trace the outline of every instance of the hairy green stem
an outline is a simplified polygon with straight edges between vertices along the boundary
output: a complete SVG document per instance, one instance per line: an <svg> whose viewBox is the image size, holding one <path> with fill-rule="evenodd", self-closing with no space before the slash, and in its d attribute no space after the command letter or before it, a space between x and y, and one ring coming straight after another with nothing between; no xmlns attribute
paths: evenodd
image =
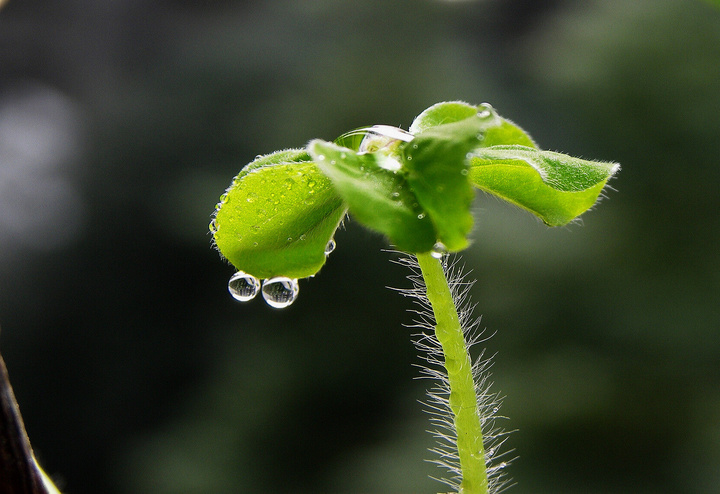
<svg viewBox="0 0 720 494"><path fill-rule="evenodd" d="M454 301L441 261L426 253L416 255L426 285L427 295L434 313L436 325L436 335L442 347L445 366L450 387L449 405L452 411L457 437L457 451L460 462L462 479L460 487L460 494L488 494L488 480L481 422L478 412L476 389L472 371L472 364Z"/></svg>

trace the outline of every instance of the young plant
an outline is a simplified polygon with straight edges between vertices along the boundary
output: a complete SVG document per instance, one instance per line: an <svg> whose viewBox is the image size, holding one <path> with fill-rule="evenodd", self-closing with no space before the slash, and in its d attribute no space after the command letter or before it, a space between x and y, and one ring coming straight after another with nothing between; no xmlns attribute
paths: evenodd
<svg viewBox="0 0 720 494"><path fill-rule="evenodd" d="M448 468L453 477L442 480L462 494L486 494L503 489L505 463L494 463L503 434L492 426L499 404L486 387L486 360L471 361L469 347L477 341L470 308L462 307L470 284L451 269L445 254L458 252L468 247L473 221L470 208L477 188L500 197L539 216L548 226L566 225L595 204L609 178L620 169L617 163L589 161L539 149L523 129L498 115L488 103L475 106L461 102L443 102L424 110L407 130L381 125L354 130L331 142L314 139L303 149L290 149L260 156L240 171L218 203L210 227L217 250L238 270L229 280L229 292L239 301L249 301L260 292L270 306L280 308L292 305L299 293L298 279L316 275L335 246L334 233L347 213L365 226L384 235L396 249L409 255L403 262L411 268L415 287L404 294L417 297L421 306L419 326L425 331L416 343L431 366L424 372L440 382L429 394L429 403L440 442L438 463Z"/></svg>

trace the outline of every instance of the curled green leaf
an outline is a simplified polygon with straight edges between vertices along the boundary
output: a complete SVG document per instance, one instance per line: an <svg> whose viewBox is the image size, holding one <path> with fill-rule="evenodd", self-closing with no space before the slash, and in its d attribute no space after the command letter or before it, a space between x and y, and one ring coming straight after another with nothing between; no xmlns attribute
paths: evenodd
<svg viewBox="0 0 720 494"><path fill-rule="evenodd" d="M474 117L479 117L484 124L479 128L477 147L486 147L498 145L520 145L532 147L537 147L529 135L522 129L511 121L499 116L492 106L487 103L475 106L459 101L438 103L428 108L415 118L409 129L410 133L417 134L437 126L457 122Z"/></svg>
<svg viewBox="0 0 720 494"><path fill-rule="evenodd" d="M470 180L476 187L496 195L535 214L550 226L564 225L571 221L594 205L606 183L621 167L616 163L583 160L558 153L522 146L494 146L475 149L470 161Z"/></svg>
<svg viewBox="0 0 720 494"><path fill-rule="evenodd" d="M319 170L305 150L291 149L260 157L245 167L235 178L218 205L211 227L215 244L222 255L239 270L261 279L277 276L296 278L311 276L318 272L325 262L325 248L333 236L346 211L343 201L336 193L328 178Z"/></svg>
<svg viewBox="0 0 720 494"><path fill-rule="evenodd" d="M432 127L417 134L413 140L403 145L403 166L411 189L432 221L436 231L437 239L450 251L457 251L465 248L468 244L467 235L471 230L473 223L470 207L474 196L474 191L468 179L467 156L469 152L476 148L485 124L483 119L474 114L469 118Z"/></svg>
<svg viewBox="0 0 720 494"><path fill-rule="evenodd" d="M437 238L433 225L410 188L403 174L397 172L398 163L394 158L383 153L360 152L321 140L312 140L308 146L308 151L322 171L332 182L337 192L348 205L350 213L362 224L369 228L385 235L398 249L409 252L426 252L431 250Z"/></svg>

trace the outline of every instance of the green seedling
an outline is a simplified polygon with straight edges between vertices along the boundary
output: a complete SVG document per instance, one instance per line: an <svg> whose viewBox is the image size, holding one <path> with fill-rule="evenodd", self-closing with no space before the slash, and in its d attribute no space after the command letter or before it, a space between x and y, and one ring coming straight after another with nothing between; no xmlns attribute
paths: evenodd
<svg viewBox="0 0 720 494"><path fill-rule="evenodd" d="M443 102L424 110L407 130L381 125L359 129L341 136L333 142L314 139L303 149L291 149L260 156L240 171L218 203L210 227L216 248L237 270L228 283L229 292L239 301L249 301L260 293L271 307L285 308L297 300L300 279L316 275L335 246L334 235L346 213L369 229L383 234L396 249L404 253L415 287L404 294L415 297L426 312L418 324L424 332L416 343L430 365L424 372L438 380L438 386L429 392L429 404L440 442L437 463L449 469L450 477L441 480L462 494L487 494L507 487L504 462L497 461L504 435L493 426L499 403L486 387L486 360L471 361L469 347L478 340L470 310L462 306L469 284L453 271L447 255L468 248L473 222L471 207L477 189L493 194L537 215L549 227L570 223L596 203L608 180L621 168L615 163L589 161L539 149L524 130L501 116L488 104L476 106L461 102Z"/></svg>

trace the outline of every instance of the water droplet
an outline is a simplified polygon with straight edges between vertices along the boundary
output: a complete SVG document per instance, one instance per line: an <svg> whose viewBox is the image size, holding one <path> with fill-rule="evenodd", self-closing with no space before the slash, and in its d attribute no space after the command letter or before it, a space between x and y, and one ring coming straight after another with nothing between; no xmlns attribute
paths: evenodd
<svg viewBox="0 0 720 494"><path fill-rule="evenodd" d="M396 172L402 169L402 165L397 159L387 156L389 157L380 157L378 160L378 165L382 168L394 172Z"/></svg>
<svg viewBox="0 0 720 494"><path fill-rule="evenodd" d="M400 193L398 192L392 192L392 194L391 195L393 200L398 200Z"/></svg>
<svg viewBox="0 0 720 494"><path fill-rule="evenodd" d="M347 156L346 153L342 152L344 153L341 153L340 157L342 158L340 159L346 159Z"/></svg>
<svg viewBox="0 0 720 494"><path fill-rule="evenodd" d="M446 246L442 243L440 242L436 242L438 243L435 243L430 253L432 257L436 259L440 259L445 255L447 254L447 250Z"/></svg>
<svg viewBox="0 0 720 494"><path fill-rule="evenodd" d="M463 168L462 170L461 168L461 174L465 176L467 176L469 174L469 170L467 168Z"/></svg>
<svg viewBox="0 0 720 494"><path fill-rule="evenodd" d="M305 241L307 237L306 236L305 234L301 234L299 238L300 241Z"/></svg>
<svg viewBox="0 0 720 494"><path fill-rule="evenodd" d="M413 144L413 149L418 149L418 145L417 144Z"/></svg>
<svg viewBox="0 0 720 494"><path fill-rule="evenodd" d="M290 306L297 298L299 291L298 280L280 276L265 280L262 285L262 295L266 302L273 308L284 308Z"/></svg>
<svg viewBox="0 0 720 494"><path fill-rule="evenodd" d="M489 104L487 103L483 103L478 106L478 114L477 112L478 117L483 118L488 118L494 116L495 112L493 107Z"/></svg>
<svg viewBox="0 0 720 494"><path fill-rule="evenodd" d="M336 165L336 160L331 160L330 163L332 165Z"/></svg>
<svg viewBox="0 0 720 494"><path fill-rule="evenodd" d="M327 244L324 252L326 256L333 252L334 251L336 247L336 243L334 239L330 239Z"/></svg>
<svg viewBox="0 0 720 494"><path fill-rule="evenodd" d="M235 299L242 302L246 302L253 299L258 293L260 289L260 283L258 279L248 274L238 270L230 279L228 283L228 290Z"/></svg>
<svg viewBox="0 0 720 494"><path fill-rule="evenodd" d="M323 161L325 160L325 156L323 155L319 155L318 158L319 161Z"/></svg>
<svg viewBox="0 0 720 494"><path fill-rule="evenodd" d="M260 154L258 154L257 156L256 154L255 160L261 159L264 156Z"/></svg>
<svg viewBox="0 0 720 494"><path fill-rule="evenodd" d="M210 223L209 225L209 229L212 234L215 234L217 231L217 223L215 218L213 218Z"/></svg>
<svg viewBox="0 0 720 494"><path fill-rule="evenodd" d="M408 155L407 158L408 162L409 161L413 159L411 155Z"/></svg>
<svg viewBox="0 0 720 494"><path fill-rule="evenodd" d="M417 215L417 218L421 220L425 218L425 214L423 213L421 213Z"/></svg>

